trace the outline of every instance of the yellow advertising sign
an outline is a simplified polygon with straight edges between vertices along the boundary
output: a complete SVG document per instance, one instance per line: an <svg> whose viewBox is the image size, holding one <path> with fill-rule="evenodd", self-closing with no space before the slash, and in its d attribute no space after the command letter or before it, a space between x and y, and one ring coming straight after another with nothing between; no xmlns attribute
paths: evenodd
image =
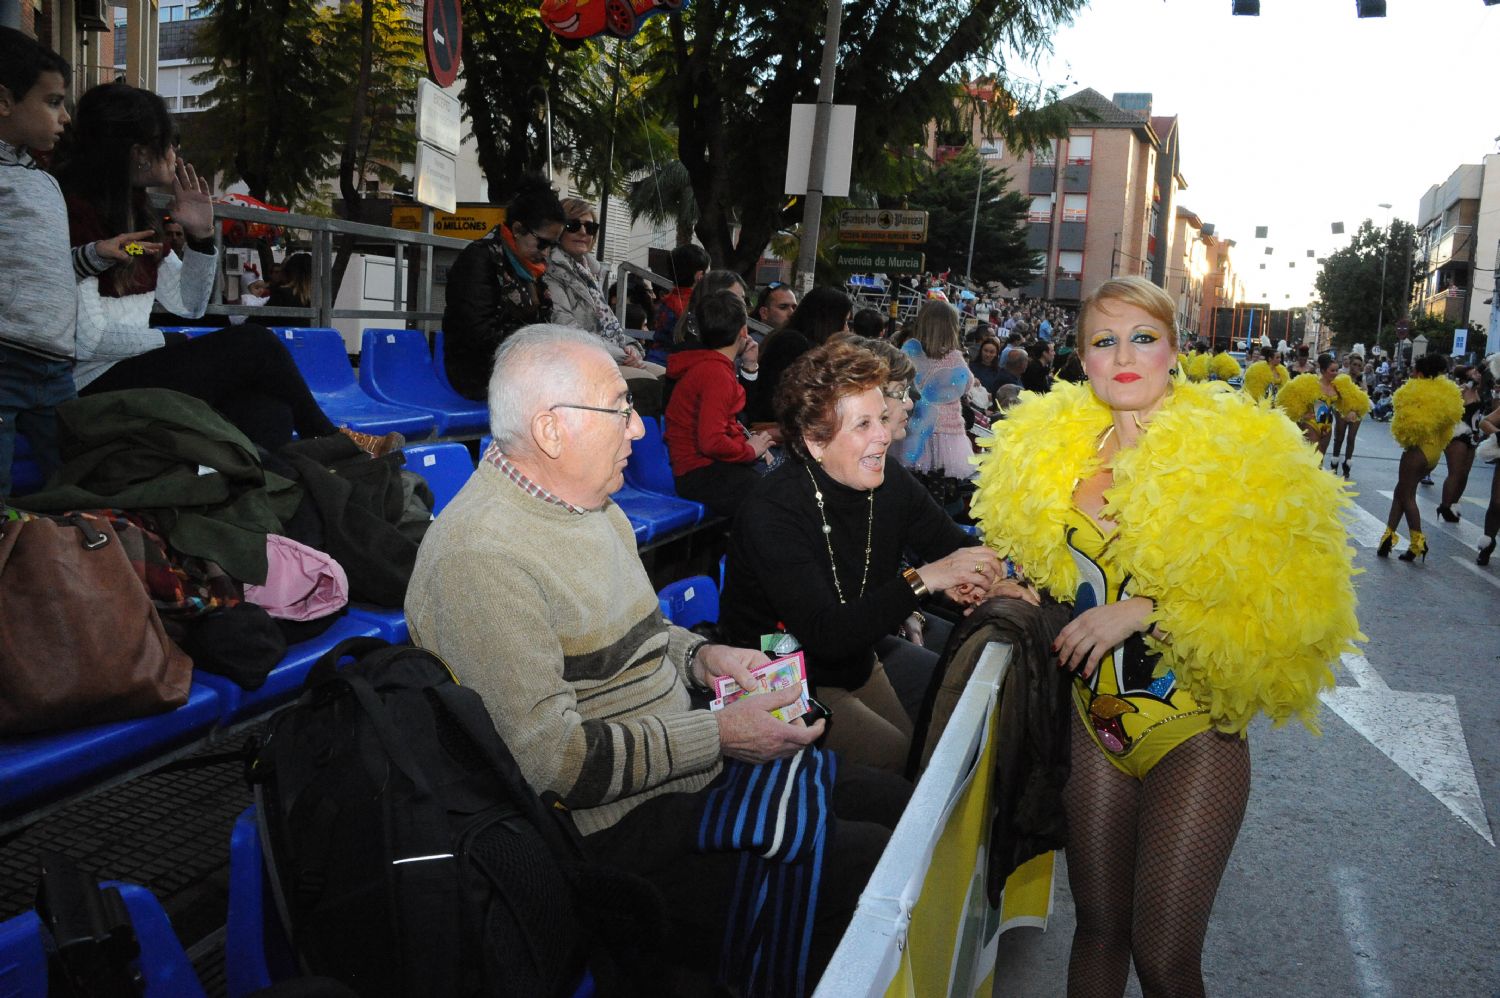
<svg viewBox="0 0 1500 998"><path fill-rule="evenodd" d="M480 239L496 226L505 221L505 207L486 204L460 204L456 213L434 211L433 233L437 235L470 240ZM415 205L400 205L392 208L391 227L411 231L422 231L422 207Z"/></svg>

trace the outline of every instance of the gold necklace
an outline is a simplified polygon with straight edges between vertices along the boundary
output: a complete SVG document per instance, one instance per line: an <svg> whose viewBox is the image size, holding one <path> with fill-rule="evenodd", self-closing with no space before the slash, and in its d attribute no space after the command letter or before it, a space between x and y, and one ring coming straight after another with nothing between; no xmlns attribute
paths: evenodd
<svg viewBox="0 0 1500 998"><path fill-rule="evenodd" d="M814 486L814 495L819 513L836 591L841 605L846 603L838 575L835 557L831 542L831 525L827 522L823 494L810 467L806 468ZM874 490L869 490L868 498L867 534L863 568L859 592L856 598L862 600L865 590L871 558L873 530L873 512Z"/></svg>

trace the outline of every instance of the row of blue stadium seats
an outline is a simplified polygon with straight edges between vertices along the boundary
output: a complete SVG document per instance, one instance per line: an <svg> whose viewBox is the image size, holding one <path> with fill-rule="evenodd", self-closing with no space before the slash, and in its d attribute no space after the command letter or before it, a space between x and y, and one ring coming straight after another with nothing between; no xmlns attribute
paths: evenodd
<svg viewBox="0 0 1500 998"><path fill-rule="evenodd" d="M23 739L0 739L0 771L7 775L0 783L0 822L93 784L131 772L134 768L211 739L230 727L295 698L315 660L342 639L361 636L381 637L399 644L408 640L407 623L400 608L355 607L321 636L291 647L258 690L246 690L224 677L197 672L186 704L168 713ZM705 512L702 505L628 484L615 497L631 520L639 544L700 523ZM409 446L405 451L407 467L426 478L435 493L435 513L441 511L468 479L475 465L463 444L448 442ZM639 443L626 475L639 483L672 483L658 420L647 419L648 437Z"/></svg>

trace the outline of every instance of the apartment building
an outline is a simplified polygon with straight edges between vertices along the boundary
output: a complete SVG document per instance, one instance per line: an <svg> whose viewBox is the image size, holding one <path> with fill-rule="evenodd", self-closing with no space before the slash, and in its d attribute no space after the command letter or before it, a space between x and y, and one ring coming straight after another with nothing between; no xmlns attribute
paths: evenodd
<svg viewBox="0 0 1500 998"><path fill-rule="evenodd" d="M1413 312L1459 324L1476 323L1492 329L1497 258L1500 254L1500 167L1500 154L1489 154L1478 164L1460 165L1443 183L1429 188L1419 201L1414 259L1410 263L1413 274ZM1390 261L1399 266L1407 261Z"/></svg>
<svg viewBox="0 0 1500 998"><path fill-rule="evenodd" d="M1151 116L1150 94L1117 94L1114 101L1089 88L1062 99L1081 113L1067 138L1054 141L1050 147L1018 155L1005 151L988 162L1007 168L1032 202L1028 218L1028 245L1044 254L1045 268L1024 290L1027 294L1068 302L1081 300L1111 276L1143 275L1162 285L1167 280L1169 245L1175 226L1176 191L1186 186L1179 169L1176 118Z"/></svg>

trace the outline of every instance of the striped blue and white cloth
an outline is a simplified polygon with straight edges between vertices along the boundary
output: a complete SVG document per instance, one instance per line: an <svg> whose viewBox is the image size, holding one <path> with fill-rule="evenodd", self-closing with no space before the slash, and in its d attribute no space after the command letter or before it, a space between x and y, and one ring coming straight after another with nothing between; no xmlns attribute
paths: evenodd
<svg viewBox="0 0 1500 998"><path fill-rule="evenodd" d="M720 775L706 791L695 846L701 852L738 851L741 858L719 963L721 984L731 983L744 996L805 995L806 970L824 857L834 823L831 795L838 765L834 753L810 746L787 758L759 765L729 759Z"/></svg>

